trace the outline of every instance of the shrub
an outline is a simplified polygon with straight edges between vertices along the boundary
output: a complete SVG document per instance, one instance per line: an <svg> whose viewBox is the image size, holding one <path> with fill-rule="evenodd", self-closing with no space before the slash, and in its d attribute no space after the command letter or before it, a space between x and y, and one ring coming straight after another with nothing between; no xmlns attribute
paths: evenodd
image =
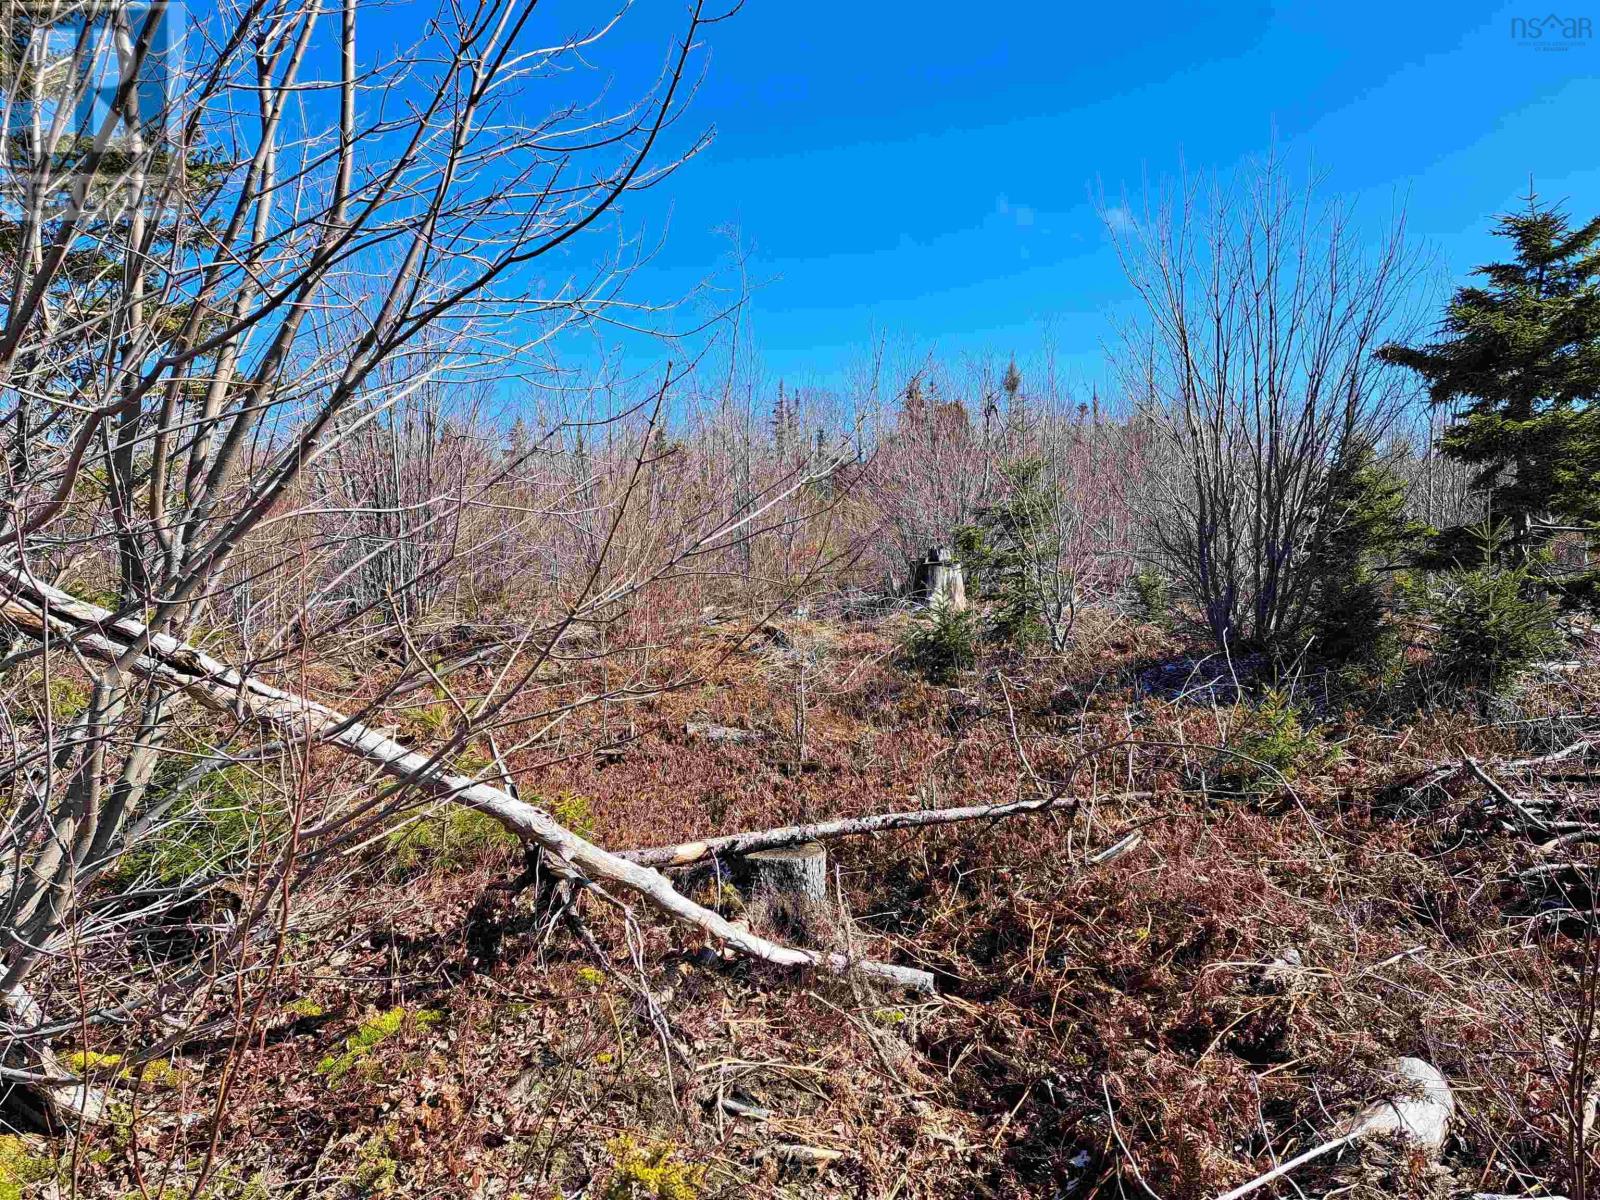
<svg viewBox="0 0 1600 1200"><path fill-rule="evenodd" d="M1131 577L1135 616L1142 622L1164 630L1172 626L1172 602L1169 582L1163 574L1151 568L1140 568Z"/></svg>
<svg viewBox="0 0 1600 1200"><path fill-rule="evenodd" d="M1533 662L1554 652L1560 645L1555 609L1526 568L1500 568L1490 565L1453 574L1434 606L1433 617L1437 632L1435 659L1446 681L1493 694L1507 689Z"/></svg>
<svg viewBox="0 0 1600 1200"><path fill-rule="evenodd" d="M979 510L976 523L956 530L956 548L967 571L970 594L995 602L989 633L997 642L1024 647L1048 640L1056 651L1063 650L1071 622L1071 581L1063 573L1059 507L1062 501L1046 477L1044 462L1036 457L1007 462L1001 469L1007 487L1002 499Z"/></svg>
<svg viewBox="0 0 1600 1200"><path fill-rule="evenodd" d="M625 1134L607 1143L615 1164L612 1176L601 1195L602 1200L697 1200L704 1185L706 1173L705 1167L683 1162L671 1146L659 1145L642 1148Z"/></svg>
<svg viewBox="0 0 1600 1200"><path fill-rule="evenodd" d="M457 710L441 697L434 702L423 704L405 711L400 717L401 728L409 736L425 745L449 738L454 733L459 717ZM433 689L436 696L438 689Z"/></svg>
<svg viewBox="0 0 1600 1200"><path fill-rule="evenodd" d="M55 1165L48 1159L31 1153L28 1143L21 1136L6 1134L0 1136L0 1200L20 1200L24 1188L53 1178L56 1174Z"/></svg>
<svg viewBox="0 0 1600 1200"><path fill-rule="evenodd" d="M1369 441L1359 439L1342 447L1323 480L1320 507L1322 523L1302 565L1308 585L1306 610L1293 635L1295 654L1309 641L1314 655L1329 664L1385 672L1398 662L1403 644L1392 619L1390 598L1380 580L1379 568L1393 564L1416 539L1418 531L1405 515L1406 487L1391 465L1381 460Z"/></svg>
<svg viewBox="0 0 1600 1200"><path fill-rule="evenodd" d="M188 1072L164 1059L155 1059L140 1066L124 1066L124 1058L121 1054L90 1051L75 1051L64 1057L63 1062L71 1071L81 1076L96 1076L113 1078L121 1082L141 1081L145 1086L168 1088L180 1086L188 1077Z"/></svg>
<svg viewBox="0 0 1600 1200"><path fill-rule="evenodd" d="M63 1062L71 1070L80 1075L97 1072L104 1073L109 1072L122 1073L123 1056L119 1054L88 1051L75 1051L65 1056Z"/></svg>
<svg viewBox="0 0 1600 1200"><path fill-rule="evenodd" d="M382 1197L394 1194L398 1189L400 1164L393 1152L386 1134L380 1131L364 1141L358 1149L356 1157L354 1178L363 1195Z"/></svg>
<svg viewBox="0 0 1600 1200"><path fill-rule="evenodd" d="M962 566L964 584L969 595L974 598L982 597L985 583L985 570L994 554L984 527L977 524L966 524L956 528L953 537L953 546L956 557Z"/></svg>
<svg viewBox="0 0 1600 1200"><path fill-rule="evenodd" d="M1248 795L1266 795L1305 772L1327 764L1339 756L1337 749L1329 746L1315 727L1306 727L1298 708L1287 693L1269 688L1227 745L1230 753L1218 774L1218 780L1227 791Z"/></svg>
<svg viewBox="0 0 1600 1200"><path fill-rule="evenodd" d="M1299 630L1309 581L1303 572L1309 540L1329 525L1325 484L1328 466L1347 442L1383 433L1398 407L1398 394L1373 368L1374 352L1395 318L1394 296L1405 289L1416 262L1392 228L1377 254L1348 234L1337 204L1324 204L1291 182L1280 158L1271 156L1226 185L1160 208L1153 220L1116 238L1131 283L1148 303L1146 319L1127 326L1127 362L1140 364L1141 401L1128 423L1152 472L1131 497L1142 511L1151 546L1220 653L1256 646L1281 652ZM1194 314L1207 312L1205 337L1195 336ZM1305 339L1315 329L1315 349Z"/></svg>
<svg viewBox="0 0 1600 1200"><path fill-rule="evenodd" d="M423 865L449 869L465 866L490 850L516 845L517 839L495 818L459 804L445 803L432 813L411 819L387 836L387 846L392 862L402 871L413 870Z"/></svg>
<svg viewBox="0 0 1600 1200"><path fill-rule="evenodd" d="M392 864L404 872L426 865L446 869L464 868L491 851L516 846L519 839L495 818L462 805L448 803L421 817L413 816L387 836L387 847ZM550 801L535 795L530 800L536 805L546 805L554 819L579 836L590 840L595 832L591 800L586 796L564 790Z"/></svg>
<svg viewBox="0 0 1600 1200"><path fill-rule="evenodd" d="M59 730L87 711L92 698L92 690L57 667L49 676L47 682L44 670L35 669L20 675L19 681L23 703L18 705L18 717L25 710L42 725L47 701L53 725ZM6 673L0 673L0 682L10 683Z"/></svg>
<svg viewBox="0 0 1600 1200"><path fill-rule="evenodd" d="M145 876L169 885L220 875L239 862L281 812L268 803L259 778L243 765L219 768L200 777L175 806L171 818L124 856L117 874L126 881Z"/></svg>
<svg viewBox="0 0 1600 1200"><path fill-rule="evenodd" d="M470 742L450 760L450 768L454 773L471 777L476 777L493 762L474 744Z"/></svg>
<svg viewBox="0 0 1600 1200"><path fill-rule="evenodd" d="M91 693L88 687L59 673L54 673L49 680L48 690L53 722L58 725L70 722L87 710L91 699Z"/></svg>
<svg viewBox="0 0 1600 1200"><path fill-rule="evenodd" d="M977 639L976 619L972 611L943 603L936 603L916 618L901 645L901 658L904 665L933 683L946 685L954 682L961 673L975 667Z"/></svg>
<svg viewBox="0 0 1600 1200"><path fill-rule="evenodd" d="M563 789L549 805L550 814L567 829L583 838L592 840L594 833L594 823L592 802L588 797Z"/></svg>

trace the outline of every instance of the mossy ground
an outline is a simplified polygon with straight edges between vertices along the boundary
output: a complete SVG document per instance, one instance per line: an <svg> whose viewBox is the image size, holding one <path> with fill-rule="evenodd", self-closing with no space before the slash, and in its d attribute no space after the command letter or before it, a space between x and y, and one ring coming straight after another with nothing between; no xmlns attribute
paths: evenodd
<svg viewBox="0 0 1600 1200"><path fill-rule="evenodd" d="M361 1022L355 1031L347 1037L340 1051L323 1057L317 1064L317 1072L326 1077L330 1085L337 1086L369 1059L376 1049L405 1029L420 1030L438 1023L443 1017L439 1012L427 1009L409 1009L402 1006L383 1011Z"/></svg>
<svg viewBox="0 0 1600 1200"><path fill-rule="evenodd" d="M57 1170L54 1159L43 1154L22 1137L5 1134L0 1136L0 1200L21 1200L25 1188L56 1178Z"/></svg>

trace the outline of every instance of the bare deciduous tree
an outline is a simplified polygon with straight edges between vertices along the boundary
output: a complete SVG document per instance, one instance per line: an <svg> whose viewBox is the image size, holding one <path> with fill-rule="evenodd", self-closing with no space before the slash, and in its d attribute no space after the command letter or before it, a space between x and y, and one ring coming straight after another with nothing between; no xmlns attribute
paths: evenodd
<svg viewBox="0 0 1600 1200"><path fill-rule="evenodd" d="M1335 456L1356 438L1377 442L1406 402L1405 382L1375 359L1375 351L1404 327L1409 289L1418 272L1398 219L1369 246L1342 208L1317 202L1312 186L1292 187L1279 163L1269 160L1229 188L1185 181L1147 202L1139 220L1108 222L1128 278L1143 304L1143 319L1128 330L1122 364L1130 396L1140 404L1136 423L1157 458L1145 511L1156 557L1197 605L1218 647L1251 642L1275 644L1294 637L1311 582L1297 569L1324 516L1318 500L1323 473Z"/></svg>
<svg viewBox="0 0 1600 1200"><path fill-rule="evenodd" d="M52 1018L24 989L66 955L101 946L88 1018L151 1010L181 1028L219 982L212 971L142 974L118 941L137 917L192 897L205 878L166 879L107 905L94 891L144 840L183 812L206 773L363 727L341 716L280 729L286 743L233 745L264 716L243 694L294 640L324 639L370 609L390 609L412 669L437 673L407 628L494 489L565 426L500 468L468 476L438 422L440 395L540 370L539 350L573 327L648 320L620 291L628 261L565 255L629 191L656 182L702 143L664 144L692 89L691 64L706 12L691 4L656 76L621 105L561 85L622 14L576 36L541 40L532 4L508 0L442 6L407 55L388 60L362 46L359 0L328 6L246 0L191 30L178 63L162 5L31 6L17 41L27 52L6 76L5 112L27 148L4 164L6 286L0 298L0 423L8 444L0 524L12 628L37 640L16 645L0 667L38 669L45 698L39 737L13 742L0 879L0 940L13 1074L31 1079ZM650 472L663 385L608 506L584 508L600 538L589 561L519 634L489 696L477 700L438 750L397 772L408 786L426 783L573 636L602 626L646 585L763 521L775 497L757 494L732 523L710 504L695 523L625 546L620 519ZM303 787L288 797L260 878L291 885L307 863L394 811L395 795L312 812ZM217 699L221 665L201 666L188 640L217 629L241 665L237 706ZM113 608L71 628L52 618L50 582L74 579ZM67 669L90 681L81 712L51 712ZM570 490L529 500L523 518L582 507ZM198 694L224 721L190 722ZM240 922L229 944L243 946L261 920ZM519 527L512 521L476 544L489 549ZM277 888L262 886L249 902L271 910ZM58 25L78 32L62 63ZM562 702L545 722L603 696ZM117 546L112 565L95 551L102 536Z"/></svg>

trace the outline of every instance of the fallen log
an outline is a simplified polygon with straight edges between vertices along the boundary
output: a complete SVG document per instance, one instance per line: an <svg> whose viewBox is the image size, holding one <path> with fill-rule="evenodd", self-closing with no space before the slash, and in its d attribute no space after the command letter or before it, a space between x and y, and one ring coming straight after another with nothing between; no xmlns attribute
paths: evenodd
<svg viewBox="0 0 1600 1200"><path fill-rule="evenodd" d="M1518 814L1526 824L1527 828L1538 833L1548 832L1545 822L1524 803L1512 795L1486 772L1475 759L1469 756L1463 756L1462 762L1474 776L1499 800Z"/></svg>
<svg viewBox="0 0 1600 1200"><path fill-rule="evenodd" d="M1084 802L1085 797L1057 797L1047 799L936 809L902 811L804 824L619 852L618 857L643 866L685 866L715 857L738 857L765 850L785 848L815 841L978 820L995 819L1048 811L1072 811ZM1147 799L1151 793L1137 792L1098 799Z"/></svg>
<svg viewBox="0 0 1600 1200"><path fill-rule="evenodd" d="M0 563L0 617L30 636L71 644L78 652L185 691L207 707L274 727L293 739L322 743L367 761L390 776L434 796L485 813L527 843L532 843L586 877L626 889L672 920L696 928L750 958L785 967L817 967L837 973L854 972L929 994L935 990L931 972L786 946L740 928L677 892L666 876L611 853L566 829L545 811L487 783L443 770L441 764L326 706L243 674L171 636L154 633L138 622L84 602L40 581L15 563Z"/></svg>
<svg viewBox="0 0 1600 1200"><path fill-rule="evenodd" d="M1520 759L1496 761L1493 765L1500 770L1532 770L1556 763L1600 746L1600 732L1587 734L1567 746L1547 754ZM1421 769L1408 772L1404 778L1394 782L1413 795L1441 783L1468 765L1466 755L1454 758L1439 760ZM1491 791L1499 786L1490 782Z"/></svg>
<svg viewBox="0 0 1600 1200"><path fill-rule="evenodd" d="M7 1048L7 1055L21 1054L29 1057L34 1070L15 1070L8 1067L3 1071L8 1102L40 1128L52 1131L68 1130L84 1123L103 1121L110 1107L104 1092L89 1085L80 1071L70 1071L60 1061L47 1043L16 1036ZM12 1029L23 1034L44 1024L44 1012L24 987L19 986L0 998L0 1004Z"/></svg>
<svg viewBox="0 0 1600 1200"><path fill-rule="evenodd" d="M797 1143L778 1143L771 1148L771 1156L780 1163L793 1168L812 1171L819 1174L823 1173L834 1163L843 1157L843 1151Z"/></svg>
<svg viewBox="0 0 1600 1200"><path fill-rule="evenodd" d="M707 741L715 744L740 745L757 742L761 735L755 731L703 722L689 722L684 726L686 735L692 739Z"/></svg>
<svg viewBox="0 0 1600 1200"><path fill-rule="evenodd" d="M1555 837L1539 845L1538 848L1541 853L1551 853L1564 846L1600 841L1600 826L1591 826L1562 832Z"/></svg>
<svg viewBox="0 0 1600 1200"><path fill-rule="evenodd" d="M1103 850L1089 856L1088 863L1092 865L1102 865L1110 862L1137 848L1143 841L1142 831L1134 830Z"/></svg>
<svg viewBox="0 0 1600 1200"><path fill-rule="evenodd" d="M1564 760L1575 755L1600 746L1600 730L1586 734L1567 746L1546 754L1528 758L1502 761L1496 765L1507 768L1522 769L1542 766Z"/></svg>
<svg viewBox="0 0 1600 1200"><path fill-rule="evenodd" d="M731 1097L723 1096L718 1099L718 1107L725 1113L732 1116L758 1121L768 1121L774 1116L772 1110Z"/></svg>
<svg viewBox="0 0 1600 1200"><path fill-rule="evenodd" d="M1394 1063L1395 1074L1414 1094L1387 1098L1374 1104L1344 1124L1342 1133L1215 1199L1237 1200L1292 1172L1300 1166L1360 1140L1395 1135L1422 1150L1432 1160L1441 1152L1455 1106L1453 1093L1441 1073L1429 1063L1413 1057L1402 1057Z"/></svg>

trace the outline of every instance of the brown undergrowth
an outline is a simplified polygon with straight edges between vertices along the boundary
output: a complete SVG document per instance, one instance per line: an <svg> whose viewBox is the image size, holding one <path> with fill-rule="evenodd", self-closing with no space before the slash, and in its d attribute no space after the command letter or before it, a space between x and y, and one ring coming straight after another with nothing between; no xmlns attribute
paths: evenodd
<svg viewBox="0 0 1600 1200"><path fill-rule="evenodd" d="M563 736L608 742L612 753L571 757L526 745L507 756L524 792L568 805L601 843L615 848L907 807L1006 801L1061 791L1084 797L1076 811L832 843L829 855L851 945L935 971L945 998L917 1001L836 978L786 979L723 959L678 931L589 897L581 905L603 961L547 917L548 892L494 892L523 867L519 850L494 839L428 845L401 866L380 839L282 937L278 971L237 1006L247 1021L182 1055L167 1082L107 1077L121 1118L62 1147L61 1170L83 1194L247 1196L1109 1196L1208 1197L1323 1139L1339 1118L1381 1093L1384 1062L1411 1053L1437 1065L1457 1088L1462 1111L1441 1167L1400 1155L1307 1168L1299 1183L1379 1196L1531 1191L1564 1183L1556 1040L1579 995L1581 942L1536 911L1515 873L1530 860L1526 840L1486 818L1483 787L1457 772L1408 787L1441 761L1526 755L1556 723L1596 709L1593 672L1529 690L1516 714L1468 717L1442 709L1392 722L1309 702L1295 719L1313 741L1243 790L1222 785L1263 761L1260 695L1217 705L1141 694L1140 669L1174 653L1158 632L1108 621L1063 659L994 658L957 688L930 687L893 665L897 618L853 623L783 622L781 637L732 646L715 631L656 665L662 676L691 682L629 708L584 713ZM745 742L709 744L686 731L692 722L750 730ZM1102 864L1091 858L1136 831L1138 844ZM701 897L738 911L736 898L713 887ZM1564 783L1575 803L1590 782Z"/></svg>

